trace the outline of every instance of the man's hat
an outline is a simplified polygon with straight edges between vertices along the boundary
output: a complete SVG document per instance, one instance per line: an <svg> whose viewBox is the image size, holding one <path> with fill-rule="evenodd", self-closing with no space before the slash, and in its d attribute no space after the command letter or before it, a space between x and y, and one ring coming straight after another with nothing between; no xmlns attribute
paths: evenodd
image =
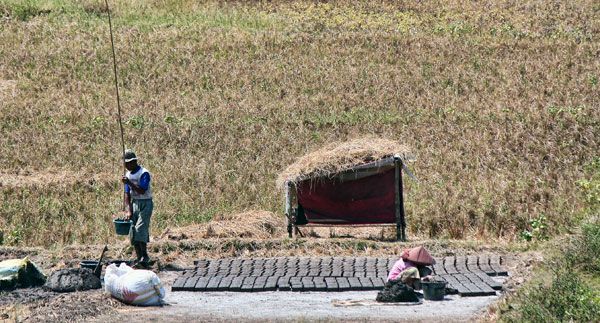
<svg viewBox="0 0 600 323"><path fill-rule="evenodd" d="M128 149L126 150L125 150L123 158L125 163L126 163L130 162L134 160L138 160L137 156L136 155L132 150Z"/></svg>

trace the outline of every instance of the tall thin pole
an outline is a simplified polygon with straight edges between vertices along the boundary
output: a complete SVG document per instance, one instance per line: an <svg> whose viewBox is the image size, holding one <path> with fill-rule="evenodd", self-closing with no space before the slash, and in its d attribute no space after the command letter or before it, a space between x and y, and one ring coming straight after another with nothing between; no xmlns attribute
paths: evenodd
<svg viewBox="0 0 600 323"><path fill-rule="evenodd" d="M105 0L106 9L108 14L109 26L111 45L113 60L114 81L116 90L117 103L118 111L118 120L119 122L121 139L122 155L121 154L124 163L125 152L124 143L124 132L122 122L121 113L120 98L119 93L117 72L116 57L114 46L114 42L113 38L111 17L108 2L108 0ZM123 199L123 211L126 207L125 199ZM125 177L125 170L123 170L123 174Z"/></svg>
<svg viewBox="0 0 600 323"><path fill-rule="evenodd" d="M109 25L111 45L112 50L113 62L114 80L116 91L117 102L118 112L118 119L120 127L121 142L122 150L122 156L124 157L125 150L124 145L124 133L122 124L121 113L120 98L119 93L118 82L117 71L116 58L113 39L112 26L110 11L108 4L108 0L105 0L106 8L108 13Z"/></svg>

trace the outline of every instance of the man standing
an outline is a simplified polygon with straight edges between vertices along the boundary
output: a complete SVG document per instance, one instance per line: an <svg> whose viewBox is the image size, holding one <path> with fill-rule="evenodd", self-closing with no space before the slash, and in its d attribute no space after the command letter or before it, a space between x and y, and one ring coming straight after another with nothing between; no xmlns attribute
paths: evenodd
<svg viewBox="0 0 600 323"><path fill-rule="evenodd" d="M126 150L123 157L125 167L127 170L126 174L122 177L122 181L125 185L124 201L126 208L126 219L132 219L132 226L130 230L130 240L135 249L136 257L135 265L147 266L150 261L147 251L147 244L149 241L149 233L150 221L154 205L152 198L150 173L144 168L138 165L136 154L131 150Z"/></svg>

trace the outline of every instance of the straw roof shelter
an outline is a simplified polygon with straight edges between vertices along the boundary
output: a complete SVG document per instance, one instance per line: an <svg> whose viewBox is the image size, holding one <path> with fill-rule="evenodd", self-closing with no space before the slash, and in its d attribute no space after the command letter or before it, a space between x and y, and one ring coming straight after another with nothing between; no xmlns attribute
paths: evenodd
<svg viewBox="0 0 600 323"><path fill-rule="evenodd" d="M396 225L399 239L405 240L405 226L402 187L402 168L414 178L405 166L405 162L414 160L407 147L395 141L379 138L363 138L342 142L329 144L300 158L278 175L277 186L286 190L286 214L288 218L288 232L291 238L294 229L299 234L298 226L358 225Z"/></svg>

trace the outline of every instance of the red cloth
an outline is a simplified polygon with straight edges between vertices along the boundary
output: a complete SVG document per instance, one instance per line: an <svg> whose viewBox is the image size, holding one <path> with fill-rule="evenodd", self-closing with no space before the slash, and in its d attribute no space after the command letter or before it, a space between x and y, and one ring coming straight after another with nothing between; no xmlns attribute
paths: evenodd
<svg viewBox="0 0 600 323"><path fill-rule="evenodd" d="M396 223L394 194L395 170L392 168L381 173L356 180L342 182L331 180L306 180L298 184L298 201L303 207L309 223L330 224L361 224Z"/></svg>

